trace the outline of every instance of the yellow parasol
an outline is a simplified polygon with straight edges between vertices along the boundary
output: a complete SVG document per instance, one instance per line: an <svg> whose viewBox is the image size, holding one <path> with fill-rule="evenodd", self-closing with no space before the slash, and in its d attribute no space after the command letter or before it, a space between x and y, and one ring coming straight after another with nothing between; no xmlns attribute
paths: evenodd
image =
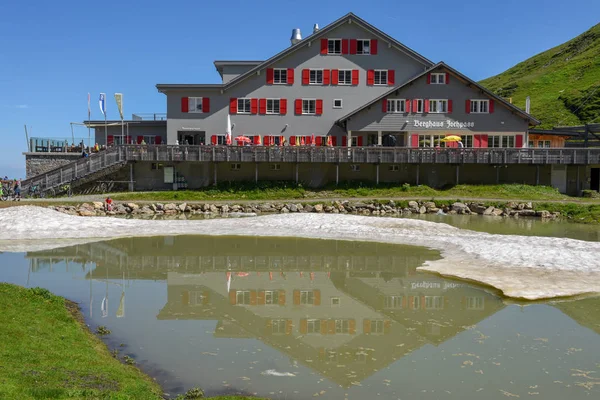
<svg viewBox="0 0 600 400"><path fill-rule="evenodd" d="M460 136L452 135L451 136L447 136L441 139L442 142L458 142L462 140Z"/></svg>

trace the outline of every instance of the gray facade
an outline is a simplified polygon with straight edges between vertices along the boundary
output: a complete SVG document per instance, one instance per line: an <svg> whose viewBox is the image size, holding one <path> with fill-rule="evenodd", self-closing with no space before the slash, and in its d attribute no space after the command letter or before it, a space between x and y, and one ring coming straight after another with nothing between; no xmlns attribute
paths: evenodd
<svg viewBox="0 0 600 400"><path fill-rule="evenodd" d="M272 63L265 63L251 76L235 81L233 85L226 85L219 87L195 88L182 85L174 89L166 85L158 85L159 89L167 95L167 138L169 144L175 144L179 132L197 132L205 135L207 142L210 135L225 135L227 117L231 98L250 98L263 99L268 98L287 99L287 115L230 115L233 126L232 135L282 135L287 137L297 135L332 135L339 138L347 132L334 122L367 102L383 94L395 86L416 76L431 66L430 62L410 52L399 48L383 37L373 33L349 17L345 22L329 30L323 29L293 47L290 52ZM378 51L376 55L320 55L320 38L367 39L378 39ZM359 85L302 85L302 69L350 69L359 71ZM182 113L181 108L181 97L210 97L210 113ZM266 79L267 68L294 68L294 83L290 85L268 85ZM320 99L324 102L322 115L295 115L294 99ZM367 71L374 69L395 70L395 85L367 85ZM342 99L342 108L333 108L333 99Z"/></svg>

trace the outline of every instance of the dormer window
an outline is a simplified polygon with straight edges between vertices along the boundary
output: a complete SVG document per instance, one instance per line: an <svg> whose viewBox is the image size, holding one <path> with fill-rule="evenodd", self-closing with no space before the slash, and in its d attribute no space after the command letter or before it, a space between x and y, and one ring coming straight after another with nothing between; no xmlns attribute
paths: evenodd
<svg viewBox="0 0 600 400"><path fill-rule="evenodd" d="M446 82L446 74L444 73L431 73L430 76L430 84L445 84Z"/></svg>

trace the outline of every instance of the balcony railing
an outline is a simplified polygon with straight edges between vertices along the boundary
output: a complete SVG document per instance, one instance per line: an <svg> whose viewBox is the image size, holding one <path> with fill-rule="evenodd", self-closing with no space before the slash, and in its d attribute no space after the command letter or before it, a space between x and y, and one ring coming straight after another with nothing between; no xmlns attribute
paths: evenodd
<svg viewBox="0 0 600 400"><path fill-rule="evenodd" d="M132 120L137 121L166 121L167 117L166 113L139 113L137 114L132 114Z"/></svg>

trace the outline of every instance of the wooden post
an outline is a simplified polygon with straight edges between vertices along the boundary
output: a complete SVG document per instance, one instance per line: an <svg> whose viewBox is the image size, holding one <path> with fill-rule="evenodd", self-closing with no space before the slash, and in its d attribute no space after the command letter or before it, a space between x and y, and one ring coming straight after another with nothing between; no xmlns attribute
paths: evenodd
<svg viewBox="0 0 600 400"><path fill-rule="evenodd" d="M258 163L255 163L255 183L259 182L258 181Z"/></svg>
<svg viewBox="0 0 600 400"><path fill-rule="evenodd" d="M382 146L382 131L378 131L377 134L378 132L377 142L378 146Z"/></svg>
<svg viewBox="0 0 600 400"><path fill-rule="evenodd" d="M420 164L417 164L417 170L416 179L416 183L417 187L419 185L420 175Z"/></svg>
<svg viewBox="0 0 600 400"><path fill-rule="evenodd" d="M540 168L538 163L536 166L536 185L539 185L540 183Z"/></svg>
<svg viewBox="0 0 600 400"><path fill-rule="evenodd" d="M379 185L379 170L380 164L377 164L376 167L376 184Z"/></svg>
<svg viewBox="0 0 600 400"><path fill-rule="evenodd" d="M215 162L213 163L214 169L214 186L217 186L217 165L219 165Z"/></svg>

